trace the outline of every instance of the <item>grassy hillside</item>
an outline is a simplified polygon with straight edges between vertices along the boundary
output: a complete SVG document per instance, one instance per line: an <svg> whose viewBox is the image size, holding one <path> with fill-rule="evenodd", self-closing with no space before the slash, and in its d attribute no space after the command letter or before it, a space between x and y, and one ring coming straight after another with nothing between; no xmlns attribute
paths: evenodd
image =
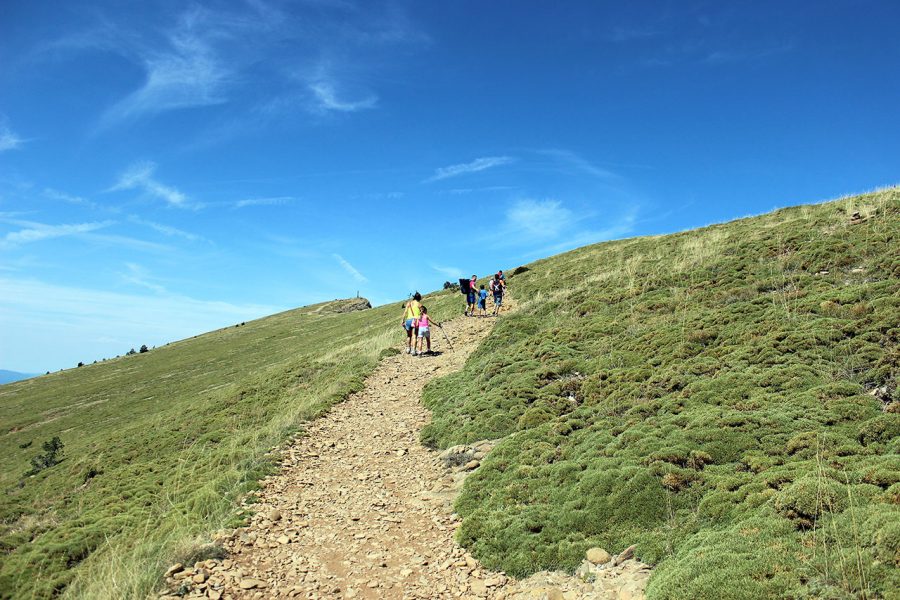
<svg viewBox="0 0 900 600"><path fill-rule="evenodd" d="M211 531L240 521L236 500L272 467L265 453L295 432L302 421L315 417L359 387L383 350L401 338L399 305L341 314L344 303L336 302L291 311L130 356L0 387L0 598L50 598L60 594L80 598L142 598L156 586L166 565L197 554ZM58 435L64 445L62 462L28 477L32 458L42 453L41 445ZM437 318L442 316L457 297L445 293L428 304Z"/></svg>
<svg viewBox="0 0 900 600"><path fill-rule="evenodd" d="M471 358L463 371L429 385L424 398L436 416L423 435L426 443L441 447L480 439L506 437L466 484L456 507L463 518L459 539L488 565L520 576L544 568L574 568L591 545L618 552L634 542L639 557L657 565L648 591L651 598L900 598L900 393L897 386L900 330L900 190L894 189L814 206L803 206L684 233L598 244L534 263L511 279L511 293L523 302L520 312L501 319L492 337Z"/></svg>

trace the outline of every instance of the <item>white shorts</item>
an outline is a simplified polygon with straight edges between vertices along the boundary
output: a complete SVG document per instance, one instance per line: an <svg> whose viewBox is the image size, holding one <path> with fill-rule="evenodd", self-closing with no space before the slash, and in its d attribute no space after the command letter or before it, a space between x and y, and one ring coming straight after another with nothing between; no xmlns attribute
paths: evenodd
<svg viewBox="0 0 900 600"><path fill-rule="evenodd" d="M430 331L428 327L420 327L418 331L418 337L421 338L426 338L430 339Z"/></svg>

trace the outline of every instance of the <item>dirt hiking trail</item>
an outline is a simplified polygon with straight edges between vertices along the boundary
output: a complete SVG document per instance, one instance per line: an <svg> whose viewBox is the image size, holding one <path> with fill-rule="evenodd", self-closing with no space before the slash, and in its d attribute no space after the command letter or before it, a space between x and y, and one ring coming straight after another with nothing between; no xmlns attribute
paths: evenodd
<svg viewBox="0 0 900 600"><path fill-rule="evenodd" d="M448 451L460 453L465 461L447 460L448 450L440 455L421 446L418 434L431 417L420 401L424 385L432 379L460 369L471 352L491 330L496 318L457 318L443 324L455 347L451 350L438 329L433 330L434 356L413 357L405 352L384 358L366 381L365 388L308 425L305 432L282 450L281 470L263 481L250 525L219 538L229 557L188 566L174 565L167 574L168 595L179 589L183 596L219 599L296 598L319 599L544 598L569 600L573 598L642 598L648 570L632 559L608 572L618 578L607 587L548 572L519 583L501 573L487 572L453 538L460 519L453 513L452 501L465 476L493 446L489 441Z"/></svg>

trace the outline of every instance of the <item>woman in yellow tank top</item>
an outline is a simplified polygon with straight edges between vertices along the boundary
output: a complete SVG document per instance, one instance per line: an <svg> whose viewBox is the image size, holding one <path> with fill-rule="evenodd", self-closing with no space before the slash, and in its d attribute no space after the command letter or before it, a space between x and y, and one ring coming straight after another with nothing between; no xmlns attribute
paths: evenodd
<svg viewBox="0 0 900 600"><path fill-rule="evenodd" d="M412 353L414 341L418 332L418 328L417 324L420 316L421 296L417 291L411 300L406 303L404 307L403 325L408 337L408 342L407 353Z"/></svg>

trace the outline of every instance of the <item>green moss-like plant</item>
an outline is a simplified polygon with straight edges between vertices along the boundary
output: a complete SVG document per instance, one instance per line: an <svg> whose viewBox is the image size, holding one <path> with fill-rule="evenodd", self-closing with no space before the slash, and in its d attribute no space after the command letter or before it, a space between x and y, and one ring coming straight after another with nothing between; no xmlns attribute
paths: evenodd
<svg viewBox="0 0 900 600"><path fill-rule="evenodd" d="M900 190L896 188L815 206L804 206L673 235L606 242L533 263L508 283L521 308L500 321L490 339L472 355L462 371L427 385L423 399L434 415L422 438L435 447L505 436L466 483L456 507L463 519L459 539L489 566L522 576L546 568L575 569L585 548L595 544L614 552L636 543L639 557L657 566L648 590L649 598L826 598L889 597L898 587L894 563L894 530L884 524L899 513L900 414L888 410L898 390L900 290ZM867 217L863 222L850 221L857 210Z"/></svg>

